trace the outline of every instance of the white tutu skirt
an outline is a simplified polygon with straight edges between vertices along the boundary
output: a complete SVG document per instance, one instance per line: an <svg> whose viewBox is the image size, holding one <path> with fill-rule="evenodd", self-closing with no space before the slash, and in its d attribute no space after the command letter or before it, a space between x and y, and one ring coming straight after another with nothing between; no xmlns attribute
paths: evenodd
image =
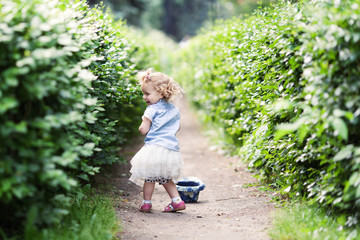
<svg viewBox="0 0 360 240"><path fill-rule="evenodd" d="M150 144L146 144L137 152L130 162L132 167L130 171L131 175L129 180L140 186L144 184L145 179L152 178L159 178L170 179L176 182L180 177L183 165L183 160L181 156L180 152L171 150L157 145Z"/></svg>

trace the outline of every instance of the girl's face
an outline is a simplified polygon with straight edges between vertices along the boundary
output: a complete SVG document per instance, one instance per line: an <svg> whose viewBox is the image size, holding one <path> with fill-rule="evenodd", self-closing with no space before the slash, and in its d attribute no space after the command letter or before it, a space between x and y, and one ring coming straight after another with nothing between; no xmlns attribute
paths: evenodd
<svg viewBox="0 0 360 240"><path fill-rule="evenodd" d="M142 83L141 89L143 93L143 98L147 103L147 105L151 105L156 103L162 98L163 98L162 94L159 94L155 89L152 83L144 83L143 85Z"/></svg>

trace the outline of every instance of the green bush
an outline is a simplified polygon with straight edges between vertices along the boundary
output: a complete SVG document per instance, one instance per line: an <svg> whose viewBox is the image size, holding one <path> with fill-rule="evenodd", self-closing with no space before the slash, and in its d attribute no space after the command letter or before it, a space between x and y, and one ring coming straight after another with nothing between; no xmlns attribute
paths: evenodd
<svg viewBox="0 0 360 240"><path fill-rule="evenodd" d="M101 150L92 156L91 163L94 165L111 164L123 158L118 154L122 145L128 141L137 130L138 125L141 118L139 117L145 106L141 104L142 100L135 76L140 67L134 64L132 57L134 53L133 47L128 36L129 31L122 21L115 22L109 12L109 10L104 11L103 6L99 6L87 11L86 17L91 25L95 26L96 38L86 50L91 54L90 60L93 60L89 67L92 72L97 78L93 82L89 91L92 96L97 99L97 118L95 124L88 125L91 132L100 138L98 146Z"/></svg>
<svg viewBox="0 0 360 240"><path fill-rule="evenodd" d="M20 229L30 208L38 213L34 223L40 226L59 222L62 216L69 212L65 208L69 203L72 193L76 195L80 184L99 171L100 165L112 163L119 159L118 152L119 148L134 132L142 106L137 104L140 99L134 78L137 70L130 58L131 46L126 38L126 28L121 22L115 23L109 14L100 9L90 9L84 1L62 1L52 0L18 1L5 0L0 3L0 46L2 53L0 57L0 159L0 206L2 213L0 220L0 227L7 234Z"/></svg>
<svg viewBox="0 0 360 240"><path fill-rule="evenodd" d="M314 196L316 200L324 206L328 205L349 213L354 216L359 217L360 201L359 149L360 143L357 131L360 127L359 116L359 92L360 86L357 80L360 72L359 66L360 54L360 20L359 16L360 10L359 1L346 1L337 4L327 3L320 3L304 9L309 16L310 25L302 25L306 30L301 39L302 45L300 52L304 57L303 78L301 84L305 86L302 95L302 101L298 104L302 110L302 114L292 119L292 123L284 127L279 126L280 134L289 133L289 139L294 142L300 134L301 148L292 148L298 152L298 156L295 160L314 167L318 173L318 177L304 183L310 196ZM302 183L289 182L289 185L298 185ZM349 226L355 223L350 221Z"/></svg>
<svg viewBox="0 0 360 240"><path fill-rule="evenodd" d="M80 50L84 39L91 39L93 34L88 35L84 34L90 31L89 27L81 26L83 32L75 34L80 27L80 22L75 20L79 5L69 8L59 2L31 1L1 1L1 35L0 46L2 50L0 63L1 67L0 125L1 143L0 191L2 215L1 222L2 227L17 225L18 219L24 218L30 206L36 206L42 218L38 221L52 222L67 212L56 206L68 200L65 194L78 184L76 180L65 172L72 171L88 173L95 171L92 167L81 161L82 158L90 156L95 144L86 136L91 134L86 126L86 122L94 123L95 115L89 109L95 105L96 100L89 95L88 90L95 76L83 67L84 53Z"/></svg>
<svg viewBox="0 0 360 240"><path fill-rule="evenodd" d="M358 199L360 195L358 135L356 130L359 126L359 87L356 80L359 73L359 2L350 0L336 3L329 1L313 1L293 4L282 3L258 11L247 19L235 19L217 25L213 29L194 39L179 54L178 62L185 61L179 68L183 76L192 77L183 82L192 99L204 112L206 119L220 125L232 141L230 143L237 146L237 153L253 167L258 168L264 180L280 189L291 196L304 196L332 210L351 215L346 223L348 226L355 225L360 207Z"/></svg>

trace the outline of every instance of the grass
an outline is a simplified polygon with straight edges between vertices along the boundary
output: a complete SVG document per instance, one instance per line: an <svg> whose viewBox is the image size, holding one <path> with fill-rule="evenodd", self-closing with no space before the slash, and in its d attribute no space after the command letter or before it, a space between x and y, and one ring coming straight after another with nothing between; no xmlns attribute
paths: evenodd
<svg viewBox="0 0 360 240"><path fill-rule="evenodd" d="M360 239L360 227L355 225L351 228L344 228L346 218L341 216L337 218L335 217L326 215L325 211L314 206L310 206L304 203L289 203L281 209L275 212L273 227L269 232L271 238L275 240L351 240Z"/></svg>
<svg viewBox="0 0 360 240"><path fill-rule="evenodd" d="M114 200L111 198L101 193L91 193L93 194L88 194L80 200L74 200L71 206L68 208L69 214L64 217L60 224L43 229L40 230L36 228L32 221L36 216L36 212L30 213L25 232L25 236L20 239L30 240L101 240L108 240L117 239L117 233L121 232L121 227L116 215L114 207ZM15 237L14 240L20 238Z"/></svg>

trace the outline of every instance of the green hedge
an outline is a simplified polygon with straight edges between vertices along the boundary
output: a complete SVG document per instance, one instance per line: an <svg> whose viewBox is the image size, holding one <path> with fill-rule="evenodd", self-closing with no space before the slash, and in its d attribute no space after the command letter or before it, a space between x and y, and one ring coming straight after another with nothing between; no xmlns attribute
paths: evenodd
<svg viewBox="0 0 360 240"><path fill-rule="evenodd" d="M69 202L71 197L79 191L79 186L97 172L102 164L108 164L118 160L119 145L124 143L127 138L133 134L143 106L138 104L141 99L134 77L138 70L130 58L132 48L126 37L126 28L121 22L115 23L110 15L100 7L90 10L84 1L68 1L46 0L23 1L4 0L0 4L0 83L0 204L1 213L0 228L7 233L15 229L20 229L29 209L35 209L39 213L35 222L40 225L58 222L67 212L64 208Z"/></svg>
<svg viewBox="0 0 360 240"><path fill-rule="evenodd" d="M360 85L357 80L360 73L359 65L360 55L360 37L359 1L348 1L334 2L332 1L313 1L293 4L283 3L258 11L249 18L218 23L214 28L191 40L187 47L179 52L177 62L184 62L173 75L179 77L178 81L182 81L195 104L201 108L207 120L221 126L236 147L237 153L252 167L259 168L262 178L291 196L303 196L329 209L349 215L346 225L350 226L356 224L360 207L359 142L358 136L360 107L359 94Z"/></svg>
<svg viewBox="0 0 360 240"><path fill-rule="evenodd" d="M121 148L120 146L127 142L137 131L137 127L141 120L139 117L145 106L140 95L140 90L137 86L137 82L136 75L141 65L135 65L133 60L134 50L132 39L127 36L130 35L128 28L122 21L115 22L109 11L104 11L103 6L99 6L87 12L86 18L90 18L89 23L96 27L97 34L96 39L87 51L91 53L90 59L94 59L89 68L97 78L93 82L89 91L91 95L97 99L97 119L95 123L88 126L93 134L100 137L99 147L103 150L92 156L91 163L95 165L110 164L117 162L123 158L118 153Z"/></svg>

